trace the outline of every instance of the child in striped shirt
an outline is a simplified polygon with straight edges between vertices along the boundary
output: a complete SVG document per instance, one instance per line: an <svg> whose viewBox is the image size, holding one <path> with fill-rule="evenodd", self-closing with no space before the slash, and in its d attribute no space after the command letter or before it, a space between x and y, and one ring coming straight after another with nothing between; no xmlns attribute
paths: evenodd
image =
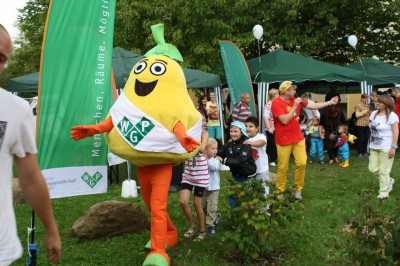
<svg viewBox="0 0 400 266"><path fill-rule="evenodd" d="M185 169L182 178L180 197L180 204L185 216L189 222L189 229L184 234L184 238L190 238L197 232L196 224L193 218L189 203L191 191L194 190L194 200L193 202L199 226L199 233L193 241L201 241L205 238L206 234L204 220L204 214L202 206L202 199L205 189L209 184L209 173L207 160L204 155L209 135L207 131L203 130L202 132L200 149L198 154L185 162Z"/></svg>

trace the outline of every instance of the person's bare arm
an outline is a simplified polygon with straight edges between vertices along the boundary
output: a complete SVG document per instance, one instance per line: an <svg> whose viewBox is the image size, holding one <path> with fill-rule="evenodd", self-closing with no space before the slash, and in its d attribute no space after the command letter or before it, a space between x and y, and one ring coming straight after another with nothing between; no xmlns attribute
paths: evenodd
<svg viewBox="0 0 400 266"><path fill-rule="evenodd" d="M205 153L207 144L209 137L209 133L207 131L203 130L201 136L201 142L199 152L203 154Z"/></svg>
<svg viewBox="0 0 400 266"><path fill-rule="evenodd" d="M289 123L289 121L293 118L294 114L297 109L297 108L301 101L303 100L299 97L295 99L294 104L289 113L281 115L277 117L280 122L285 125Z"/></svg>
<svg viewBox="0 0 400 266"><path fill-rule="evenodd" d="M271 115L271 110L268 110L265 106L264 109L263 121L266 128L264 129L267 131L271 134L273 134L274 130L271 125L269 118ZM267 102L266 106L268 104Z"/></svg>
<svg viewBox="0 0 400 266"><path fill-rule="evenodd" d="M247 144L254 147L261 147L267 144L268 143L264 140L260 139L256 141L254 141L252 142L247 140L243 142L245 143L243 144Z"/></svg>
<svg viewBox="0 0 400 266"><path fill-rule="evenodd" d="M271 127L268 117L265 117L264 115L263 120L267 130L268 131Z"/></svg>
<svg viewBox="0 0 400 266"><path fill-rule="evenodd" d="M397 122L391 125L393 133L391 148L389 151L389 158L393 158L395 155L396 148L393 147L397 147L397 143L399 135L399 131L398 124Z"/></svg>
<svg viewBox="0 0 400 266"><path fill-rule="evenodd" d="M336 105L338 102L339 98L337 95L330 100L326 102L316 103L308 103L307 108L313 110L324 108L331 105Z"/></svg>
<svg viewBox="0 0 400 266"><path fill-rule="evenodd" d="M53 213L46 183L37 163L37 158L35 154L26 154L26 156L22 158L15 156L15 160L19 179L20 186L26 199L45 226L46 234L46 243L47 255L50 262L54 263L58 262L61 256L61 242L57 225Z"/></svg>

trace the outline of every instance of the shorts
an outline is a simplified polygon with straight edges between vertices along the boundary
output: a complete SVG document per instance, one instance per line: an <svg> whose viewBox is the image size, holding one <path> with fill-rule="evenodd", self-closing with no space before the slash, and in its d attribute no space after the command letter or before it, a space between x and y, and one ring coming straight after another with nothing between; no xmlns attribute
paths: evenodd
<svg viewBox="0 0 400 266"><path fill-rule="evenodd" d="M221 139L221 130L220 126L208 126L208 131L210 139L211 138L217 139Z"/></svg>
<svg viewBox="0 0 400 266"><path fill-rule="evenodd" d="M186 183L182 183L180 189L180 190L184 190L185 189L191 191L194 187L194 196L202 198L205 190L205 187L200 187L196 186Z"/></svg>

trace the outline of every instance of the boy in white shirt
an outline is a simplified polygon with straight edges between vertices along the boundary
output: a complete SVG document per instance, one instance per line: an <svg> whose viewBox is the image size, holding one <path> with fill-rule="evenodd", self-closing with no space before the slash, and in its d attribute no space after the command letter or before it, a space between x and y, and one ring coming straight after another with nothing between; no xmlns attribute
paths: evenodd
<svg viewBox="0 0 400 266"><path fill-rule="evenodd" d="M217 153L218 149L218 143L214 138L209 138L207 142L205 154L204 154L208 162L209 178L210 176L208 188L204 192L202 204L204 212L206 216L207 235L211 235L215 234L215 227L218 223L221 217L221 214L217 212L218 199L219 195L220 185L220 178L219 171L220 163L215 157Z"/></svg>
<svg viewBox="0 0 400 266"><path fill-rule="evenodd" d="M252 153L257 167L256 174L255 178L258 180L262 180L268 183L269 179L269 169L268 158L266 152L266 147L267 143L266 136L263 134L259 133L259 122L257 118L253 116L247 118L245 122L246 128L246 132L250 138L243 143L252 146ZM267 199L269 192L269 186L264 182L265 192L264 196Z"/></svg>

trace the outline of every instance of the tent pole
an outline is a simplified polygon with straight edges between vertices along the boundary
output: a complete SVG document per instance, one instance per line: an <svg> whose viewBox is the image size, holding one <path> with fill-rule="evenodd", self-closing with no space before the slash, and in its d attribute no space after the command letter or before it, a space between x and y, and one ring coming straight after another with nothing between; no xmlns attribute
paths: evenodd
<svg viewBox="0 0 400 266"><path fill-rule="evenodd" d="M219 87L215 87L214 89L216 97L216 103L218 107L219 119L220 121L221 137L222 144L225 144L224 137L224 119L222 105L221 92L221 88Z"/></svg>
<svg viewBox="0 0 400 266"><path fill-rule="evenodd" d="M259 88L259 124L260 132L264 132L265 130L263 120L263 110L265 105L267 101L266 101L268 93L269 87L269 83L263 82L259 83L258 82Z"/></svg>
<svg viewBox="0 0 400 266"><path fill-rule="evenodd" d="M255 117L256 115L259 119L259 128L261 124L260 123L260 118L262 114L262 110L261 112L262 107L263 91L262 84L258 83L255 84L257 84L257 88L258 92L257 93L258 97L257 101L258 109L258 114L254 114Z"/></svg>

